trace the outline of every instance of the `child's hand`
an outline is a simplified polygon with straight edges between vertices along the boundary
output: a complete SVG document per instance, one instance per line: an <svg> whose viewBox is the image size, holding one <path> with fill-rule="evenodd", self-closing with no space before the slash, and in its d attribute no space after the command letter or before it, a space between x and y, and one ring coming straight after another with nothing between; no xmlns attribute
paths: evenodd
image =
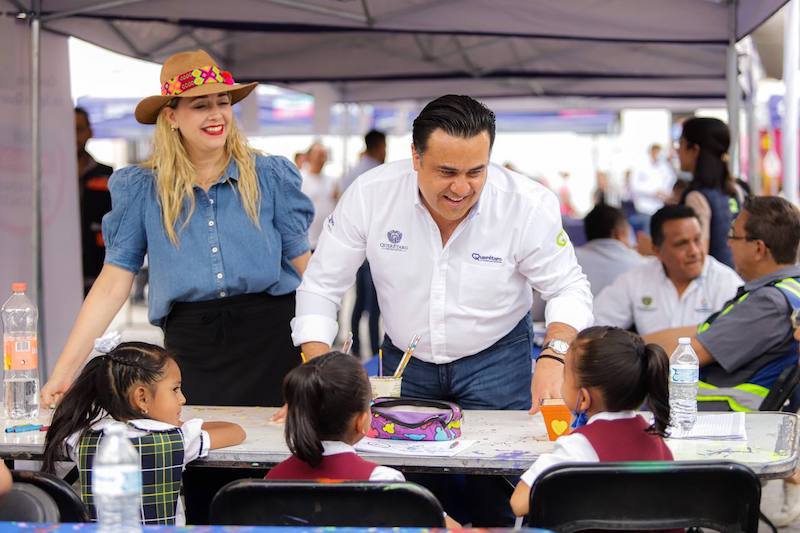
<svg viewBox="0 0 800 533"><path fill-rule="evenodd" d="M286 418L288 409L285 403L270 419L271 422L280 423L284 422Z"/></svg>
<svg viewBox="0 0 800 533"><path fill-rule="evenodd" d="M57 404L70 385L70 380L66 379L61 379L55 376L52 376L43 387L40 392L40 402L42 406L49 408L54 408Z"/></svg>

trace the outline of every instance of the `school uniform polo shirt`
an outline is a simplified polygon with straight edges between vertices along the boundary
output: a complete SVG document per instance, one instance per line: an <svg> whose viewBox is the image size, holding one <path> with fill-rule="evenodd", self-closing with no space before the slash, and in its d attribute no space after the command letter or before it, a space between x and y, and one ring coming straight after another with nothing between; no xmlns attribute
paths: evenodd
<svg viewBox="0 0 800 533"><path fill-rule="evenodd" d="M491 163L487 170L487 179L479 199L443 246L439 229L420 197L417 175L410 159L382 165L359 177L346 191L333 214L327 218L318 246L297 292L297 312L291 328L295 345L313 341L331 344L338 332L337 311L346 290L354 284L356 272L366 257L369 261L386 333L397 346L405 346L417 333L422 337L413 355L422 361L443 365L486 349L510 332L532 308L532 286L547 302L545 322L562 322L580 330L592 324L590 285L577 263L572 245L562 227L558 200L551 191L528 178Z"/></svg>
<svg viewBox="0 0 800 533"><path fill-rule="evenodd" d="M667 276L663 264L655 257L647 258L643 264L621 275L595 298L594 304L595 324L614 326L626 329L633 327L641 335L672 328L698 325L734 295L743 282L735 271L707 255L701 275L690 283L680 297L674 284Z"/></svg>

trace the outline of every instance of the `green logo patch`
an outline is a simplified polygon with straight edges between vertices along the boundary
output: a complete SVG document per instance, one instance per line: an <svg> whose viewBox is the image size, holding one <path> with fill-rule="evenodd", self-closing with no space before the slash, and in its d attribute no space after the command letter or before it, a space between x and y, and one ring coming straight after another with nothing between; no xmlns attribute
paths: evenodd
<svg viewBox="0 0 800 533"><path fill-rule="evenodd" d="M560 247L564 247L567 245L568 241L568 237L564 229L562 229L558 234L556 238L556 244Z"/></svg>
<svg viewBox="0 0 800 533"><path fill-rule="evenodd" d="M653 302L653 298L649 296L643 296L641 300L643 305L646 306L650 306Z"/></svg>

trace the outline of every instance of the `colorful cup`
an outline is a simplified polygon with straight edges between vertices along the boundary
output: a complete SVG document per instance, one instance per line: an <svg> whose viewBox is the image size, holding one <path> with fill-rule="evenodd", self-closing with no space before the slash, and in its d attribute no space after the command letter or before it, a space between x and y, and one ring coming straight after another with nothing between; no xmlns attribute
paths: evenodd
<svg viewBox="0 0 800 533"><path fill-rule="evenodd" d="M372 395L373 399L379 397L401 397L401 393L402 377L385 376L381 377L373 376L369 378L372 390Z"/></svg>
<svg viewBox="0 0 800 533"><path fill-rule="evenodd" d="M541 409L548 435L550 441L554 441L560 436L569 434L571 430L570 426L572 417L570 411L564 403L562 399L547 399L542 402Z"/></svg>

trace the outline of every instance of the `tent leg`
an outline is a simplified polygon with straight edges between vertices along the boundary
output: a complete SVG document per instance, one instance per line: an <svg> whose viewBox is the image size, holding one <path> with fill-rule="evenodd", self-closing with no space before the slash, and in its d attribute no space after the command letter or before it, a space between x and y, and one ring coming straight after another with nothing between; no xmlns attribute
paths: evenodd
<svg viewBox="0 0 800 533"><path fill-rule="evenodd" d="M31 17L31 163L33 193L32 198L32 263L33 283L39 315L37 336L39 359L39 368L47 368L46 361L44 326L44 308L42 253L42 201L41 142L40 128L41 116L41 101L40 96L41 78L40 74L41 52L41 2L37 0L32 4L33 10Z"/></svg>
<svg viewBox="0 0 800 533"><path fill-rule="evenodd" d="M731 171L734 177L739 177L740 171L740 133L739 120L741 93L738 78L738 56L736 48L736 23L737 1L731 0L729 4L729 42L727 52L727 63L726 68L728 123L731 140L729 152Z"/></svg>
<svg viewBox="0 0 800 533"><path fill-rule="evenodd" d="M783 75L785 87L785 109L782 127L783 169L783 196L790 201L797 205L799 200L798 181L798 89L797 84L800 65L800 0L791 0L785 12L784 29L784 56Z"/></svg>

